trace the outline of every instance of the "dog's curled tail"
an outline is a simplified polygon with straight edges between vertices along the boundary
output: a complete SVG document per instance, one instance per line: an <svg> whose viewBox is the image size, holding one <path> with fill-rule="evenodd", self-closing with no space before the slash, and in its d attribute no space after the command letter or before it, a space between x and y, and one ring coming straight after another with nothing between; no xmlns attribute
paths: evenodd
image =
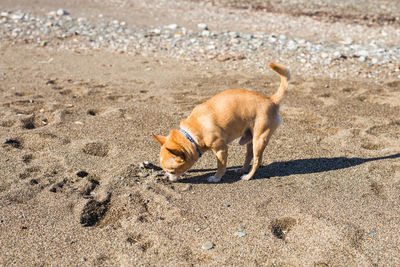
<svg viewBox="0 0 400 267"><path fill-rule="evenodd" d="M274 63L270 63L269 67L280 75L281 81L280 86L278 90L275 94L271 96L271 100L276 104L279 104L283 97L285 93L288 86L288 83L290 79L290 71L282 65Z"/></svg>

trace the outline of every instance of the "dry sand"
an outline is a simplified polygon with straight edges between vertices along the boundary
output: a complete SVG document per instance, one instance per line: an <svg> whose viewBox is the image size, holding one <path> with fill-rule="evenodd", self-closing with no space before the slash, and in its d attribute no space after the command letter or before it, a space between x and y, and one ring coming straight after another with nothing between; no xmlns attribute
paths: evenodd
<svg viewBox="0 0 400 267"><path fill-rule="evenodd" d="M294 76L281 108L282 125L273 137L264 154L263 164L252 181L240 181L233 167L242 165L245 150L236 143L230 146L228 171L220 184L207 184L206 177L215 171L216 159L208 152L183 179L176 183L163 181L158 170L139 166L144 160L158 165L159 146L151 137L152 133L165 135L190 113L194 106L224 89L244 87L271 95L279 84L279 78L270 70L264 72L239 65L234 71L228 67L230 63L211 60L196 64L176 60L168 57L137 56L101 51L73 51L30 45L13 45L2 42L0 49L0 162L0 266L138 266L400 266L400 90L400 82L394 79L349 77L331 80L326 72ZM39 1L36 5L21 1L14 6L35 9L52 10L56 4ZM201 245L209 240L215 245L212 249L203 250ZM91 6L83 3L79 12L91 13ZM105 12L110 7L95 5ZM240 238L234 232L242 232L246 235ZM5 1L9 8L13 3Z"/></svg>

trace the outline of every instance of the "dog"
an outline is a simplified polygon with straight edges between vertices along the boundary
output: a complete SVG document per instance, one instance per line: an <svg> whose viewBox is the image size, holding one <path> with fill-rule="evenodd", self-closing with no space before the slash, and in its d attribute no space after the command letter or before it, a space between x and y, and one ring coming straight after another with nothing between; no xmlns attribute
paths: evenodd
<svg viewBox="0 0 400 267"><path fill-rule="evenodd" d="M244 89L232 89L224 91L214 96L205 102L196 106L188 118L181 121L179 130L173 129L167 137L153 134L154 139L161 145L160 156L160 163L170 181L175 181L195 163L206 151L211 150L217 158L217 169L216 174L207 178L208 182L218 183L226 171L228 151L228 144L239 137L239 144L248 146L243 167L236 170L241 176L241 180L251 180L262 161L262 154L272 135L281 123L279 112L279 105L286 91L290 78L290 71L283 66L275 63L270 63L269 67L280 75L280 86L276 93L270 97ZM249 173L245 174L249 168L252 159L253 164Z"/></svg>

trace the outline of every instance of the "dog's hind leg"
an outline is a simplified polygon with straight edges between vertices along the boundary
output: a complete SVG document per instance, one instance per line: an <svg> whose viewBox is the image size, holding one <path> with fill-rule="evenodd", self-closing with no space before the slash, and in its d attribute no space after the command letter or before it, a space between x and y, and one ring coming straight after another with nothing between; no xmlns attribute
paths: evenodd
<svg viewBox="0 0 400 267"><path fill-rule="evenodd" d="M259 166L261 165L262 161L262 155L264 151L264 150L268 143L273 132L270 128L268 130L261 134L256 136L254 133L253 142L253 164L251 169L249 173L241 177L242 180L250 180L254 175Z"/></svg>

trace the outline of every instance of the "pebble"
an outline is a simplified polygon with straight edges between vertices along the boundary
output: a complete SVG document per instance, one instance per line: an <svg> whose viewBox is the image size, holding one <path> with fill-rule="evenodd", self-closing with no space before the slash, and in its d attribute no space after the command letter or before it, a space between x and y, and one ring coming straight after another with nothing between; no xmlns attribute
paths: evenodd
<svg viewBox="0 0 400 267"><path fill-rule="evenodd" d="M345 45L350 45L354 43L353 39L352 39L349 37L348 37L344 39L341 43Z"/></svg>
<svg viewBox="0 0 400 267"><path fill-rule="evenodd" d="M63 9L58 9L56 13L58 16L68 15L69 13L69 12Z"/></svg>
<svg viewBox="0 0 400 267"><path fill-rule="evenodd" d="M239 237L243 237L247 234L244 232L235 232L234 235Z"/></svg>
<svg viewBox="0 0 400 267"><path fill-rule="evenodd" d="M168 29L175 30L179 28L180 27L176 24L171 24L167 26Z"/></svg>
<svg viewBox="0 0 400 267"><path fill-rule="evenodd" d="M230 207L230 204L223 204L224 207Z"/></svg>
<svg viewBox="0 0 400 267"><path fill-rule="evenodd" d="M198 24L197 25L197 26L199 30L208 30L208 26L204 23L200 23Z"/></svg>
<svg viewBox="0 0 400 267"><path fill-rule="evenodd" d="M202 249L204 250L208 250L213 248L214 246L214 244L212 242L208 241L202 244Z"/></svg>

